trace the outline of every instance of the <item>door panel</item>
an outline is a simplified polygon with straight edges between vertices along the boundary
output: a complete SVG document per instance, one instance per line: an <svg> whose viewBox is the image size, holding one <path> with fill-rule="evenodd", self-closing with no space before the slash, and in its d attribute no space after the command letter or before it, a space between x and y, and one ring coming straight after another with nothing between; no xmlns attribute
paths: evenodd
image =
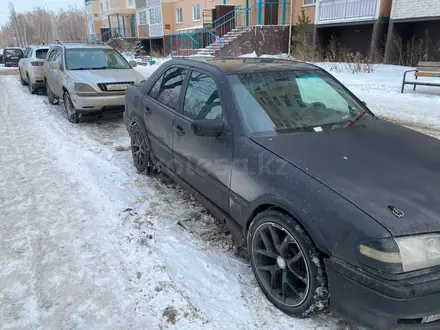
<svg viewBox="0 0 440 330"><path fill-rule="evenodd" d="M59 50L58 47L53 49L49 55L46 65L46 79L49 85L51 90L55 93L55 89L54 89L56 81L55 82L56 74L56 70L51 69L50 66L50 62L51 62L55 61L58 54L59 54Z"/></svg>
<svg viewBox="0 0 440 330"><path fill-rule="evenodd" d="M57 96L61 98L63 97L62 82L62 75L64 74L63 69L62 52L60 48L54 61L60 64L60 70L53 70L53 85L51 85L52 90Z"/></svg>
<svg viewBox="0 0 440 330"><path fill-rule="evenodd" d="M197 136L192 132L191 121L196 120L223 118L223 114L219 92L215 80L206 74L193 71L190 76L184 100L182 113L177 115L174 121L173 133L174 164L176 173L194 188L219 207L228 213L229 207L229 194L233 149L232 135L227 124L225 130L219 137Z"/></svg>
<svg viewBox="0 0 440 330"><path fill-rule="evenodd" d="M172 131L174 118L179 107L182 87L187 73L187 69L177 68L171 68L164 73L156 82L151 89L144 97L141 103L142 110L144 115L145 125L147 129L149 136L152 150L155 156L170 169L174 169L172 153L173 143L173 135Z"/></svg>

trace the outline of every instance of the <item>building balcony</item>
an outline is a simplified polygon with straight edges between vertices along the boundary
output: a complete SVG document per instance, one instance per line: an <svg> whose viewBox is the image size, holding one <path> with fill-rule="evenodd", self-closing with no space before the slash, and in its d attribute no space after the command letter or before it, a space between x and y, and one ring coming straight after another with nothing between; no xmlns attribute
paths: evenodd
<svg viewBox="0 0 440 330"><path fill-rule="evenodd" d="M378 17L377 8L378 0L320 0L318 11L316 18L316 23L319 24L342 23L351 21L368 20L374 20Z"/></svg>

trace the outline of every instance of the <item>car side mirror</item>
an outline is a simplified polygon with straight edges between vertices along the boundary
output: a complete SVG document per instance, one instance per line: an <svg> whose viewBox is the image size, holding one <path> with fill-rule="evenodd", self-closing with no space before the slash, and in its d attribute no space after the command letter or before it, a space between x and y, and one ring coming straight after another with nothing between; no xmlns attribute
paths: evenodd
<svg viewBox="0 0 440 330"><path fill-rule="evenodd" d="M367 103L365 101L361 101L363 105L367 106Z"/></svg>
<svg viewBox="0 0 440 330"><path fill-rule="evenodd" d="M52 61L53 62L49 62L49 68L53 70L60 70L60 63Z"/></svg>
<svg viewBox="0 0 440 330"><path fill-rule="evenodd" d="M196 120L191 123L191 128L195 135L200 136L220 136L224 129L224 124L223 120L219 119L207 119L205 120Z"/></svg>
<svg viewBox="0 0 440 330"><path fill-rule="evenodd" d="M132 68L133 68L137 66L137 62L134 60L130 60L129 63Z"/></svg>

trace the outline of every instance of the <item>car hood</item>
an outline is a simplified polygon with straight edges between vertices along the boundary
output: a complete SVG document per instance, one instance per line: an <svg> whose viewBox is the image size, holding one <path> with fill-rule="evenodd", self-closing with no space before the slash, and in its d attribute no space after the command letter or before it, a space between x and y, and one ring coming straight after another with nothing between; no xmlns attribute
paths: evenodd
<svg viewBox="0 0 440 330"><path fill-rule="evenodd" d="M252 137L254 141L312 176L371 216L395 236L440 231L440 141L420 133L389 122L378 119L366 125L354 125L348 128L324 132L284 135L272 137ZM404 216L400 218L394 215L390 209L390 205L404 212Z"/></svg>
<svg viewBox="0 0 440 330"><path fill-rule="evenodd" d="M115 70L74 70L69 71L70 74L77 82L93 84L101 83L120 82L124 82L133 81L137 83L144 79L142 75L133 69L119 69Z"/></svg>

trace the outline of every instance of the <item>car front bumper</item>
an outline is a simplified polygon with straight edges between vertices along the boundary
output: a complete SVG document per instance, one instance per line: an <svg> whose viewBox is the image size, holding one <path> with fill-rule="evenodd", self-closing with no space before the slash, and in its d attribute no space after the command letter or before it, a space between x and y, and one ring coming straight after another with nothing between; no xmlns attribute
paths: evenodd
<svg viewBox="0 0 440 330"><path fill-rule="evenodd" d="M75 95L71 95L72 102L75 109L79 112L115 112L124 112L125 100L125 96L123 95L99 96L93 97L82 97Z"/></svg>
<svg viewBox="0 0 440 330"><path fill-rule="evenodd" d="M336 259L327 259L326 263L331 299L332 308L336 313L370 329L378 329L382 330L389 329L440 329L440 320L429 322L424 318L440 314L440 272L431 273L412 277L404 276L392 279L384 279L348 265Z"/></svg>

